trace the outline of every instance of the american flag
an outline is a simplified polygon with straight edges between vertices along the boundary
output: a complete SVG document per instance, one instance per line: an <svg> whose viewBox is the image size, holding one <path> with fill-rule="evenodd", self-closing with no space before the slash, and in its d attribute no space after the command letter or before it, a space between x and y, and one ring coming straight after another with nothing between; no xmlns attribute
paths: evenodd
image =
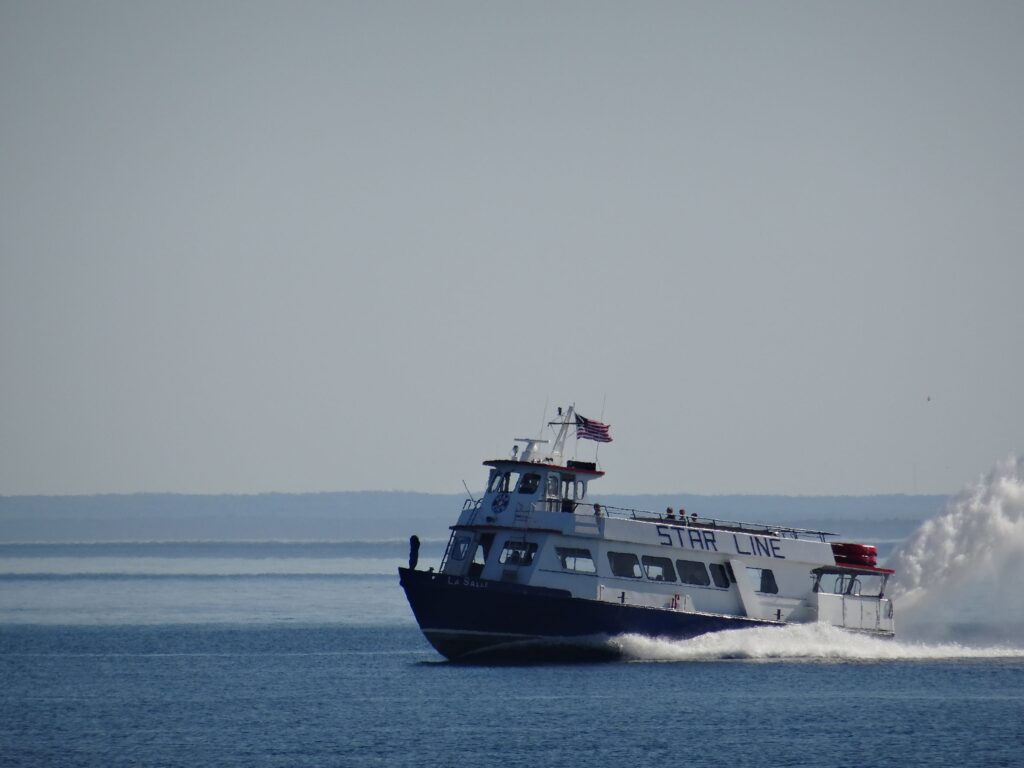
<svg viewBox="0 0 1024 768"><path fill-rule="evenodd" d="M610 426L595 420L588 419L576 413L576 426L577 430L576 435L577 439L587 439L599 442L611 442L612 439L609 433Z"/></svg>

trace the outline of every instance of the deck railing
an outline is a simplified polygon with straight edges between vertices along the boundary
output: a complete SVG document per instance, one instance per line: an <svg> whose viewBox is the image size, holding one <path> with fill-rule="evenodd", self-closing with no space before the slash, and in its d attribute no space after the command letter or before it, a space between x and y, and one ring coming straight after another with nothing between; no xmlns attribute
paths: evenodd
<svg viewBox="0 0 1024 768"><path fill-rule="evenodd" d="M785 538L826 541L826 537L838 535L832 532L766 523L738 521L684 514L670 517L667 513L604 504L599 501L572 501L556 499L536 501L516 513L515 518L516 524L526 524L531 512L561 512L610 518L638 520L648 522L660 522L671 525L731 531L774 536ZM471 510L470 524L474 523L481 508L481 500L465 499L463 511Z"/></svg>
<svg viewBox="0 0 1024 768"><path fill-rule="evenodd" d="M670 516L665 512L659 512L607 505L597 502L584 505L580 504L577 510L578 515L582 509L587 509L594 514L603 514L608 517L662 522L679 526L718 529L730 531L771 535L783 538L825 540L829 536L838 535L831 532L812 529L806 529L769 523L736 521L709 517L704 517L694 514L682 514ZM600 512L596 511L596 506L600 506Z"/></svg>

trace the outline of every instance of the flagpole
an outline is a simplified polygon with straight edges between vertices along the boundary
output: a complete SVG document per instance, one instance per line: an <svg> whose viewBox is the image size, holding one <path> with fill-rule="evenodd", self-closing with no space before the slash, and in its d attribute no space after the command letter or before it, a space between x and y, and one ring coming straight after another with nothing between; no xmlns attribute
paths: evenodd
<svg viewBox="0 0 1024 768"><path fill-rule="evenodd" d="M578 436L578 429L573 432L574 439L573 458L576 459L578 452L579 439ZM574 400L571 409L573 415L574 421L577 415L575 408L576 404Z"/></svg>
<svg viewBox="0 0 1024 768"><path fill-rule="evenodd" d="M604 417L607 394L606 396L606 392L603 396L602 403L601 415L599 421L604 422ZM598 454L601 442L597 442L595 449L595 455L594 460L596 465L598 461Z"/></svg>

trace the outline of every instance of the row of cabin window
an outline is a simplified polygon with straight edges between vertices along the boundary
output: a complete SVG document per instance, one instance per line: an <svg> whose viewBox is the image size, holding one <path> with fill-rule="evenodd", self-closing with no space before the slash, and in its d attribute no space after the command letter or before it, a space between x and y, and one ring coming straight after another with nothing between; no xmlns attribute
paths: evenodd
<svg viewBox="0 0 1024 768"><path fill-rule="evenodd" d="M634 553L608 552L609 565L613 575L618 577L640 579L645 575L649 580L673 583L678 582L699 586L710 586L712 579L716 587L728 588L736 579L730 564L712 563L706 566L704 562L679 559L673 564L671 558L645 555L639 558ZM507 541L499 556L499 563L508 566L527 566L533 563L538 547L537 543L522 541ZM593 574L597 572L590 550L585 549L556 547L556 553L564 570ZM778 589L773 570L749 567L747 569L757 592L776 594ZM458 536L453 556L456 560L465 557L468 540Z"/></svg>
<svg viewBox="0 0 1024 768"><path fill-rule="evenodd" d="M702 561L676 560L674 568L672 560L666 557L644 556L639 559L632 553L608 552L609 565L614 576L638 579L644 576L653 581L676 582L700 586L710 586L712 579L718 588L728 588L735 579L730 564L711 563L707 566ZM584 573L597 573L589 549L555 548L563 569ZM770 569L748 568L756 590L763 593L777 594L778 589L774 574Z"/></svg>
<svg viewBox="0 0 1024 768"><path fill-rule="evenodd" d="M650 556L645 555L640 559L633 553L608 552L609 565L614 576L638 579L644 576L653 581L676 582L701 586L710 586L712 579L718 588L728 588L731 583L724 565L715 563L710 564L711 577L706 566L702 561L677 560L674 568L672 560L666 557Z"/></svg>
<svg viewBox="0 0 1024 768"><path fill-rule="evenodd" d="M499 563L508 566L527 566L533 563L538 547L537 543L521 541L506 541L499 555ZM448 556L453 560L460 561L466 558L471 539L467 536L457 536L452 543ZM482 566L486 557L483 543L478 543L475 549L473 557L473 563Z"/></svg>
<svg viewBox="0 0 1024 768"><path fill-rule="evenodd" d="M493 472L488 487L488 491L496 493L509 493L514 490L521 494L534 494L540 486L541 475L536 473L525 473L520 477L518 472ZM547 476L546 498L566 498L580 500L585 497L586 487L585 482L568 479L560 479L559 474L551 473Z"/></svg>

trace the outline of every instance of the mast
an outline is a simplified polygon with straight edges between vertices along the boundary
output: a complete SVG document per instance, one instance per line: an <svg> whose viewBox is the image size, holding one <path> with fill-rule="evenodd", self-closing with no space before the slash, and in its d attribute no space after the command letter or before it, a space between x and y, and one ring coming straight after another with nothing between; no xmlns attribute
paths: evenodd
<svg viewBox="0 0 1024 768"><path fill-rule="evenodd" d="M563 459L564 446L568 433L569 427L575 423L574 414L574 404L567 409L563 415L561 407L558 414L564 418L561 422L557 421L549 422L549 426L558 426L560 427L553 444L552 451L552 457L559 460Z"/></svg>

